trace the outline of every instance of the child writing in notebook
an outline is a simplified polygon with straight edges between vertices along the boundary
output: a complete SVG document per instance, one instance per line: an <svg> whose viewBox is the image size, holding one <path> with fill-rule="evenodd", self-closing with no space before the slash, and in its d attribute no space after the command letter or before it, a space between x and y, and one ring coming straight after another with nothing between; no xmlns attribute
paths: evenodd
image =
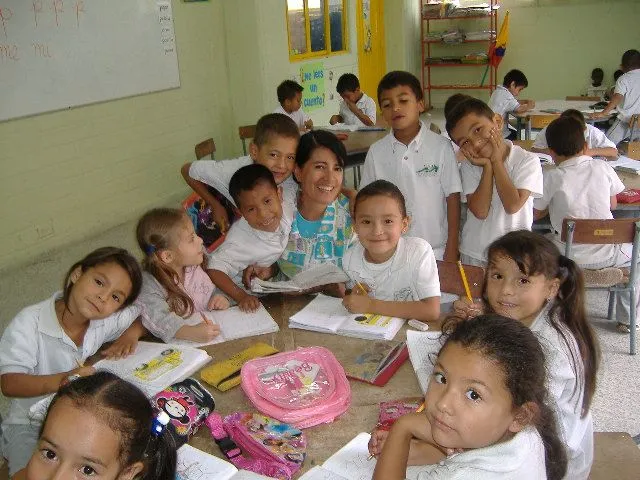
<svg viewBox="0 0 640 480"><path fill-rule="evenodd" d="M155 208L144 214L138 223L136 230L137 242L144 254L143 265L143 283L140 300L144 306L143 325L154 335L169 343L173 338L198 342L207 342L213 340L219 333L219 326L211 323L203 314L204 311L227 309L231 302L223 295L215 294L215 287L201 266L204 260L203 241L195 232L192 222L183 210L168 208Z"/></svg>
<svg viewBox="0 0 640 480"><path fill-rule="evenodd" d="M563 442L567 450L568 460L567 479L587 479L593 459L593 426L590 408L596 386L596 376L599 360L599 350L596 338L586 318L582 275L576 263L561 254L552 241L541 235L527 231L509 232L489 246L489 262L484 283L483 304L471 304L465 298L454 303L455 313L460 316L474 316L484 311L493 312L518 321L531 329L543 346L548 367L547 387L554 403Z"/></svg>
<svg viewBox="0 0 640 480"><path fill-rule="evenodd" d="M378 430L373 432L369 445L370 453L378 457L373 480L405 479L407 465L419 465L418 479L466 479L483 480L506 479L535 480L543 479L560 480L565 474L567 463L566 454L558 434L556 421L545 384L545 360L540 343L529 329L518 323L498 315L486 315L474 320L462 321L453 326L445 324L443 331L449 334L438 354L425 396L425 412L404 415L394 423L389 433Z"/></svg>
<svg viewBox="0 0 640 480"><path fill-rule="evenodd" d="M462 232L460 250L462 263L482 266L486 264L486 248L494 240L509 231L531 228L533 221L533 198L542 196L542 170L537 156L502 138L500 131L503 121L501 116L495 113L481 100L470 98L459 103L453 108L446 120L446 129L454 143L458 145L468 161L461 162L462 191L467 197L468 213Z"/></svg>
<svg viewBox="0 0 640 480"><path fill-rule="evenodd" d="M501 130L503 138L510 140L517 140L517 132L509 127L508 118L508 113L522 113L531 110L535 107L535 102L528 100L517 100L520 94L528 85L528 80L521 70L513 69L506 74L503 80L503 85L498 85L492 94L488 103L489 108L494 112L502 117L502 121Z"/></svg>
<svg viewBox="0 0 640 480"><path fill-rule="evenodd" d="M27 480L97 478L104 480L174 480L176 475L176 452L174 442L162 427L158 433L156 416L149 401L139 389L109 372L98 373L72 381L60 389L49 406L38 441L37 448L33 453L26 468L15 475L13 480Z"/></svg>
<svg viewBox="0 0 640 480"><path fill-rule="evenodd" d="M234 300L242 311L255 311L259 306L259 300L241 287L243 280L243 272L246 272L247 287L250 287L250 276L255 275L263 279L270 278L274 272L270 267L277 261L287 244L293 217L293 206L282 203L282 188L277 186L271 172L265 166L253 164L241 168L232 176L229 186L230 193L243 217L232 225L223 243L207 257L207 273L218 288Z"/></svg>
<svg viewBox="0 0 640 480"><path fill-rule="evenodd" d="M404 197L395 185L385 180L376 180L359 191L356 197L354 228L360 241L347 251L343 259L343 268L352 281L351 292L344 297L343 304L352 313L373 313L402 318L432 321L438 318L440 311L440 287L435 257L429 243L423 238L402 236L407 232L410 220L407 216Z"/></svg>
<svg viewBox="0 0 640 480"><path fill-rule="evenodd" d="M144 331L137 317L141 314L141 307L134 303L140 291L142 282L140 269L136 260L126 250L105 246L92 252L71 267L64 279L62 292L56 292L49 299L23 309L11 322L4 332L0 341L0 385L5 396L12 397L10 410L2 425L2 447L11 474L24 467L29 459L38 439L39 424L33 422L28 415L31 407L45 396L54 392L72 375L86 376L94 372L91 366L83 366L86 359L96 353L105 342L117 340L115 345L124 344L127 351L132 350Z"/></svg>

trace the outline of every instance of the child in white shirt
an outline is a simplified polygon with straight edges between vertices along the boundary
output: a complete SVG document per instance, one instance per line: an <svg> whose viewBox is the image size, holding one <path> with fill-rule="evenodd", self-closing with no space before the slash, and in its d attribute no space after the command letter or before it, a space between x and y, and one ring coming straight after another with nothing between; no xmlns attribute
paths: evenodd
<svg viewBox="0 0 640 480"><path fill-rule="evenodd" d="M291 205L282 203L282 190L276 184L270 171L262 165L254 164L240 168L232 177L228 188L243 217L233 224L223 244L208 256L207 273L217 287L238 303L239 308L244 311L255 311L259 306L259 300L241 287L243 280L243 272L249 267L245 280L249 289L251 276L257 276L264 279L272 277L271 267L278 259L284 250L288 240L293 218L293 209Z"/></svg>
<svg viewBox="0 0 640 480"><path fill-rule="evenodd" d="M603 70L600 68L594 68L591 73L590 82L586 89L585 96L603 98L607 90L607 86L603 84L604 74Z"/></svg>
<svg viewBox="0 0 640 480"><path fill-rule="evenodd" d="M462 263L483 266L487 263L485 250L492 241L509 231L531 228L533 221L533 198L542 196L542 170L537 156L503 139L499 132L502 125L502 117L493 111L481 100L470 98L456 105L447 119L446 128L451 138L461 149L468 161L464 161L461 166L463 192L466 196L468 208L467 218L463 227L460 249Z"/></svg>
<svg viewBox="0 0 640 480"><path fill-rule="evenodd" d="M618 152L615 144L610 140L606 136L601 130L585 122L584 116L579 110L573 109L568 109L561 113L560 117L571 117L578 121L582 126L586 143L585 155L593 157L597 156L608 157L617 157ZM546 139L546 132L548 127L544 127L537 135L531 149L533 151L551 154Z"/></svg>
<svg viewBox="0 0 640 480"><path fill-rule="evenodd" d="M509 128L508 117L508 113L523 113L535 107L535 102L528 100L518 100L518 97L522 90L528 86L528 81L524 73L515 69L508 72L503 79L503 85L498 85L492 94L488 103L489 108L494 112L503 118L502 131L502 137L512 141L517 138L516 131Z"/></svg>
<svg viewBox="0 0 640 480"><path fill-rule="evenodd" d="M618 112L617 118L607 132L607 137L616 145L621 141L633 135L632 141L640 137L640 128L636 125L634 133L630 131L630 125L631 117L640 113L640 51L633 49L625 52L622 57L621 62L621 68L625 73L617 79L613 96L602 112L594 114L594 118L607 117L616 107Z"/></svg>
<svg viewBox="0 0 640 480"><path fill-rule="evenodd" d="M373 432L369 445L369 452L378 458L372 480L405 480L407 465L420 465L417 479L537 480L541 479L560 480L566 472L567 459L545 385L546 371L545 357L540 343L529 329L519 323L499 315L485 315L472 320L446 323L443 330L448 336L438 354L425 396L424 412L408 414L397 419L388 433L380 429Z"/></svg>
<svg viewBox="0 0 640 480"><path fill-rule="evenodd" d="M0 341L0 381L3 395L12 398L9 414L2 422L2 449L12 475L26 465L36 445L40 424L29 417L29 409L47 395L55 392L72 376L85 376L94 373L93 367L83 366L86 359L96 353L104 343L117 340L110 348L102 352L103 355L120 357L134 350L138 339L144 332L138 318L142 309L135 301L140 291L142 280L138 263L126 250L112 247L104 247L94 251L72 266L65 277L62 292L56 292L49 299L23 309L11 322L4 332Z"/></svg>
<svg viewBox="0 0 640 480"><path fill-rule="evenodd" d="M407 231L410 220L407 216L404 198L396 186L385 180L377 180L358 191L354 208L355 217L354 228L360 241L345 253L342 264L344 270L350 278L351 293L344 297L343 304L352 313L373 313L402 318L429 321L437 320L440 312L440 287L435 257L430 245L425 240L415 237L402 237Z"/></svg>
<svg viewBox="0 0 640 480"><path fill-rule="evenodd" d="M378 98L384 119L393 129L388 135L371 146L366 156L361 183L361 188L377 179L385 179L398 186L407 202L407 212L412 221L408 231L411 236L423 238L432 246L436 259L457 261L460 218L460 196L461 186L458 165L450 142L446 138L431 131L418 117L424 109L423 91L418 79L409 72L395 71L384 75L378 86Z"/></svg>
<svg viewBox="0 0 640 480"><path fill-rule="evenodd" d="M340 76L336 86L336 90L343 100L340 104L339 115L333 115L330 119L330 124L342 123L347 125L372 126L376 125L376 105L373 99L360 90L360 84L358 78L353 73L347 73Z"/></svg>
<svg viewBox="0 0 640 480"><path fill-rule="evenodd" d="M215 287L201 266L204 260L203 241L195 232L193 224L183 210L168 208L155 208L144 214L139 221L136 230L138 245L145 255L143 262L143 284L140 300L144 306L143 325L154 335L169 343L173 338L203 343L213 340L220 332L219 326L211 323L202 315L204 311L226 309L231 304L225 296L214 293Z"/></svg>
<svg viewBox="0 0 640 480"><path fill-rule="evenodd" d="M300 130L309 130L314 126L310 116L301 108L303 87L295 81L289 80L284 80L277 88L277 96L280 106L275 109L273 113L278 113L287 115L294 121Z"/></svg>

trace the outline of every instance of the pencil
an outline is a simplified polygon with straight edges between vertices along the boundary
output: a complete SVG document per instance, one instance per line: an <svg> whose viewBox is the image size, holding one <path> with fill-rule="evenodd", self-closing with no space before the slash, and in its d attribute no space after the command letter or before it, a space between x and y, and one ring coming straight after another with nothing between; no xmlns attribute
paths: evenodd
<svg viewBox="0 0 640 480"><path fill-rule="evenodd" d="M201 312L201 316L204 322L210 325L213 325L212 321L206 317L204 313Z"/></svg>
<svg viewBox="0 0 640 480"><path fill-rule="evenodd" d="M368 293L365 288L364 288L360 282L356 282L356 286L364 295L368 295Z"/></svg>
<svg viewBox="0 0 640 480"><path fill-rule="evenodd" d="M84 367L84 363L78 358L76 356L75 361L76 359L76 363L78 367L78 368L82 368Z"/></svg>
<svg viewBox="0 0 640 480"><path fill-rule="evenodd" d="M425 408L425 403L424 400L418 408L417 407L416 413L421 413Z"/></svg>
<svg viewBox="0 0 640 480"><path fill-rule="evenodd" d="M465 290L466 294L468 298L471 302L473 301L471 293L468 282L462 263L459 261L457 262Z"/></svg>

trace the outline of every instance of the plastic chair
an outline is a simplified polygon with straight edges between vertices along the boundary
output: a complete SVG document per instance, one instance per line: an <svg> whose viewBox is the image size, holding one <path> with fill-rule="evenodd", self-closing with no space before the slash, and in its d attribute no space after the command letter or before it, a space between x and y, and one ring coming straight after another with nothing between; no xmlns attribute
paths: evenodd
<svg viewBox="0 0 640 480"><path fill-rule="evenodd" d="M565 255L570 258L573 245L578 244L610 244L633 243L630 271L627 276L621 269L621 276L622 280L610 285L595 285L588 279L601 270L591 270L583 269L585 280L585 288L592 290L602 290L609 291L608 319L612 320L617 292L629 292L630 296L630 355L636 355L636 301L638 293L635 288L638 275L637 263L640 245L640 219L576 219L564 218L562 228L561 239L565 244Z"/></svg>
<svg viewBox="0 0 640 480"><path fill-rule="evenodd" d="M449 293L457 295L461 297L466 297L466 293L459 269L457 263L437 260L437 266L441 292ZM467 265L463 265L471 293L472 298L482 298L482 293L485 273L482 267Z"/></svg>
<svg viewBox="0 0 640 480"><path fill-rule="evenodd" d="M254 138L255 135L256 125L246 125L238 127L239 136L242 142L243 149L243 153L246 157L247 153L246 140Z"/></svg>
<svg viewBox="0 0 640 480"><path fill-rule="evenodd" d="M216 150L215 141L211 138L209 138L204 141L199 143L195 147L195 154L198 161L209 154L211 159L215 159L214 154Z"/></svg>

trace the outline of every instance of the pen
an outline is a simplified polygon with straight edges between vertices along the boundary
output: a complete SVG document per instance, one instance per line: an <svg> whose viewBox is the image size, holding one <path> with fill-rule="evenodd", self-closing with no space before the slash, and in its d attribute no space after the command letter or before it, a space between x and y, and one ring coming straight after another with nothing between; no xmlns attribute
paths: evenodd
<svg viewBox="0 0 640 480"><path fill-rule="evenodd" d="M468 298L471 302L473 301L471 293L466 275L463 267L461 262L459 261L457 262L465 290L466 294Z"/></svg>

